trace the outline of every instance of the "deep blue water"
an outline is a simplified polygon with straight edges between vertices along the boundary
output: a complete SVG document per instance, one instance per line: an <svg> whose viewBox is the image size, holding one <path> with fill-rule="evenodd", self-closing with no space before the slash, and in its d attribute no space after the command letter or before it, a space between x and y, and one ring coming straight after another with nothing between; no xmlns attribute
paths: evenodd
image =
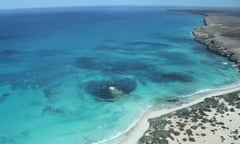
<svg viewBox="0 0 240 144"><path fill-rule="evenodd" d="M239 81L239 74L232 64L225 59L207 51L206 47L194 41L191 32L194 27L203 25L203 16L178 12L170 12L163 8L153 8L123 7L121 8L80 8L17 10L0 12L0 121L0 144L88 144L110 138L125 130L147 107L167 103L167 99L176 99L200 90L216 88ZM112 140L106 143L113 143Z"/></svg>

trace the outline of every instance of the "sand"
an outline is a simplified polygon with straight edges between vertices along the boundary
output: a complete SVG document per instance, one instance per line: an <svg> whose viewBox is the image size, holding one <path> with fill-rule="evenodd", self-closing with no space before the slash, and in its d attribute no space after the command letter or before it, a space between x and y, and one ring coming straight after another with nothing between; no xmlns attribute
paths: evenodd
<svg viewBox="0 0 240 144"><path fill-rule="evenodd" d="M204 101L204 99L211 97L215 97L221 95L226 95L230 93L239 93L240 95L240 86L232 86L234 87L230 87L201 93L198 96L199 98L191 102L187 103L175 108L167 109L150 109L147 111L145 113L141 118L137 124L127 133L127 138L123 140L120 144L136 144L139 140L140 139L144 139L144 135L145 136L149 135L149 133L145 131L151 131L151 122L161 120L165 118L168 120L172 121L171 123L176 129L176 122L178 121L182 121L183 119L178 116L177 116L175 112L193 106L198 107L197 104L198 104ZM216 137L218 137L219 136L225 136L226 142L227 144L230 140L231 142L229 144L233 141L234 141L234 144L238 143L237 142L231 139L227 139L226 134L226 130L220 130L216 132L215 131L216 135L213 136L210 132L207 132L212 130L212 127L207 126L210 124L207 123L203 123L207 129L206 131L200 132L203 130L199 129L195 130L194 133L199 134L204 133L208 135L203 138L199 136L194 136L196 143L199 142L204 143L209 143L209 141L216 142L222 139ZM240 121L240 110L238 109L239 110L235 110L235 112L231 112L231 114L227 115L223 118L221 118L220 122L222 122L227 125L231 131L233 129L229 127L236 127L240 132L240 123L237 122L238 118ZM175 140L170 139L169 142L170 144L181 143L186 136L182 133L177 138L173 135L174 139ZM212 111L208 113L210 119L214 116L219 119L219 116L215 116L216 110L212 110ZM194 123L188 122L187 121L188 127L185 128L192 127ZM227 105L229 110L231 107ZM146 142L139 142L140 143L148 143ZM190 115L188 119L191 119ZM178 139L178 141L173 141ZM228 120L232 120L231 122Z"/></svg>
<svg viewBox="0 0 240 144"><path fill-rule="evenodd" d="M226 88L200 93L198 94L198 98L190 102L174 108L170 108L162 109L152 108L145 112L135 126L126 134L128 137L118 144L159 144L178 144L182 143L186 144L191 143L201 144L217 143L240 144L240 86L232 86ZM193 32L197 41L203 44L207 45L208 50L215 52L215 53L226 57L230 60L236 63L236 67L240 68L240 10L229 10L225 11L219 10L187 10L173 10L178 11L193 12L206 16L204 20L205 25L203 27L195 28Z"/></svg>

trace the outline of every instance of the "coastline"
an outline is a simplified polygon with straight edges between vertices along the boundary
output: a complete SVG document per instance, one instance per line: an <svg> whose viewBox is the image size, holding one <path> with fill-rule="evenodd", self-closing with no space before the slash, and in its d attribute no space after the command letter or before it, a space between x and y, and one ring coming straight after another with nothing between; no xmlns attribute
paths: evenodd
<svg viewBox="0 0 240 144"><path fill-rule="evenodd" d="M149 126L148 120L159 120L159 111L161 117L178 110L184 106L189 107L190 101L213 92L229 89L229 87L216 90L205 89L205 78L210 87L237 79L236 73L230 64L224 64L225 60L221 58L208 62L209 66L205 68L204 63L209 57L205 50L203 56L198 57L199 50L194 50L195 45L204 48L192 40L194 35L190 35L193 25L202 24L200 16L189 16L174 14L172 19L162 21L155 17L158 13L153 12L154 16L146 17L140 15L140 22L133 19L139 15L129 14L131 22L126 21L125 14L120 13L124 21L115 20L115 15L109 14L104 20L109 20L111 26L120 26L117 36L115 27L111 30L108 24L102 23L101 18L95 15L96 11L88 20L77 15L70 15L63 13L54 14L53 21L44 15L37 15L37 20L35 13L26 19L22 18L19 26L19 17L11 17L12 25L8 27L9 18L3 19L3 31L6 26L9 33L0 35L4 44L13 43L9 51L7 46L2 52L4 69L1 74L3 84L1 86L2 112L5 116L2 122L2 132L0 136L0 141L14 143L20 141L24 143L65 143L91 143L106 137L108 139L96 143L105 143L120 139L135 129L135 125L140 124L142 119L148 124L139 131L139 137L136 142L144 135ZM86 85L92 82L100 82L100 86L92 88L98 91L98 87L102 86L101 81L119 78L117 77L136 80L137 86L135 92L116 102L104 101L98 101L97 97L87 92ZM87 25L92 22L92 18L100 21L101 31L96 31ZM26 34L23 26L33 23L40 29L29 29ZM137 30L121 34L121 29L127 30L130 22ZM62 29L60 22L63 16L69 20L66 28ZM188 84L195 89L204 89L188 95L181 95L192 91L192 88L184 89ZM144 108L149 104L153 105L162 102L166 105L162 107ZM47 31L47 41L35 35ZM174 23L178 24L179 20L185 22L179 29L174 30ZM146 24L146 29L136 26L142 22L149 22L150 25ZM106 29L109 35L110 40L106 39L101 33ZM166 24L166 28L159 29L158 22ZM204 69L208 70L214 67L213 73L205 74ZM25 42L28 46L22 52L20 48ZM169 34L168 26L172 21L172 32ZM167 33L162 38L162 43L158 41L162 33ZM83 33L81 28L91 33L87 36ZM169 49L164 54L160 47L167 49L169 45ZM131 84L123 82L124 87L128 88ZM106 91L111 87L106 81ZM215 63L223 63L219 67L215 67ZM155 82L156 76L163 74L159 79ZM41 57L41 63L36 66L32 63L38 63ZM58 44L55 46L49 48L49 44ZM174 45L174 41L184 42ZM94 39L90 36L94 30ZM120 71L126 69L126 75ZM172 98L171 94L180 96ZM133 113L141 110L141 114ZM131 57L134 53L138 58ZM180 66L175 69L175 63ZM191 69L185 72L187 66ZM170 16L163 14L166 19ZM69 38L68 33L74 34ZM119 23L127 24L123 27ZM167 36L174 36L168 40ZM143 55L144 49L148 53ZM175 110L170 104L176 106ZM240 82L235 85L240 87ZM53 33L60 30L61 33ZM33 43L30 37L34 37ZM158 53L155 48L159 47ZM145 86L145 75L147 79ZM199 71L195 76L194 72ZM159 31L155 33L157 27ZM83 39L79 42L79 37ZM127 37L132 37L129 41ZM181 69L181 65L186 66ZM21 96L25 99L21 101ZM75 29L76 25L80 28ZM168 78L162 81L164 77ZM133 117L135 120L132 124ZM131 125L125 129L130 123Z"/></svg>
<svg viewBox="0 0 240 144"><path fill-rule="evenodd" d="M236 142L240 139L240 135L237 135L240 130L240 126L236 128L237 134L231 137L235 138L231 139L222 136L227 132L223 129L219 130L220 131L215 130L212 136L209 131L207 133L210 137L205 134L202 133L201 136L193 136L192 132L195 130L191 130L190 134L185 131L185 134L180 136L181 140L173 141L176 139L176 135L171 138L170 133L166 139L158 139L164 135L164 134L158 132L165 129L160 129L156 134L154 129L157 129L151 126L157 121L161 121L163 118L176 116L176 112L180 112L186 109L199 107L200 104L204 103L208 103L207 98L216 99L220 96L218 102L223 101L222 97L228 96L232 94L239 97L240 91L240 86L236 85L236 86L204 92L199 95L197 99L174 108L167 109L158 109L154 108L150 109L143 114L140 119L134 127L126 134L126 139L117 144L132 144L139 143L143 144L151 142L156 141L156 143L168 143L168 142L176 144L180 143L193 142L209 143L208 140L212 142L212 143L216 143L225 141L227 143ZM229 60L234 62L236 67L240 71L240 33L240 10L233 13L229 12L219 11L195 10L173 10L175 11L188 12L200 14L205 16L204 21L204 26L198 27L193 30L194 39L200 43L206 45L208 50L213 52L219 55L227 57ZM236 111L225 117L234 118L240 118L240 114ZM217 109L210 109L216 113L208 114L212 117L216 118L217 113ZM231 119L231 123L238 124L235 119ZM215 124L211 123L212 127L208 126L207 130L216 126ZM211 137L219 136L218 140L210 138ZM188 134L188 139L183 135ZM231 134L234 131L230 128ZM175 126L173 123L174 127L178 126L175 122ZM224 119L224 123L227 123ZM191 125L195 127L197 126ZM176 120L170 119L176 121Z"/></svg>
<svg viewBox="0 0 240 144"><path fill-rule="evenodd" d="M205 16L204 21L204 26L196 28L192 32L195 37L195 40L202 44L206 45L208 50L213 52L219 55L226 57L231 61L235 63L237 68L240 70L240 42L239 44L240 38L240 11L235 11L231 13L232 12L228 11L227 10L225 14L224 11L216 11L218 12L210 11L206 11L196 10L194 11L189 11L191 12L201 14Z"/></svg>
<svg viewBox="0 0 240 144"><path fill-rule="evenodd" d="M227 59L237 64L235 65L240 71L240 42L239 44L240 38L240 10L236 9L222 9L216 8L214 9L202 8L196 9L169 9L169 11L180 12L184 12L196 14L205 16L203 21L204 25L196 28L192 31L193 36L194 34L194 39L198 42L204 45L206 45L208 50L217 54L229 58Z"/></svg>
<svg viewBox="0 0 240 144"><path fill-rule="evenodd" d="M231 93L240 92L240 86L236 85L238 86L233 86L204 92L198 94L198 98L190 102L183 104L180 106L168 109L158 109L154 108L150 109L144 113L140 119L134 127L126 134L127 136L128 137L119 143L117 144L134 144L138 143L139 139L145 134L146 130L148 130L150 125L149 124L149 120L153 119L157 119L162 117L166 115L172 114L172 113L185 108L189 108L190 107L198 104L202 102L207 98L215 97L221 95L225 95Z"/></svg>

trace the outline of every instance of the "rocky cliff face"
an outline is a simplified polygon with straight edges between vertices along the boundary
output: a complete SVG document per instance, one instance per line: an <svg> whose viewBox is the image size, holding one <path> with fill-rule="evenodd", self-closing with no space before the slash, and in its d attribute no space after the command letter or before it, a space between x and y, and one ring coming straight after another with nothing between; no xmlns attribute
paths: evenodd
<svg viewBox="0 0 240 144"><path fill-rule="evenodd" d="M204 22L205 25L194 29L193 34L195 36L195 40L203 44L207 45L208 50L209 50L218 54L222 56L228 57L229 60L235 62L236 66L239 70L240 68L240 16L221 16L213 15L215 16L210 15L205 17Z"/></svg>

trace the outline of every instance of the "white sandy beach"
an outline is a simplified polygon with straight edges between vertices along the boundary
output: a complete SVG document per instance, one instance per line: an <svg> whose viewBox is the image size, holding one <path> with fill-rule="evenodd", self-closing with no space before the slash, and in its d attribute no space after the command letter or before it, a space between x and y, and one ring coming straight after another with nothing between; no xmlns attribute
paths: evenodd
<svg viewBox="0 0 240 144"><path fill-rule="evenodd" d="M183 104L180 106L175 108L165 109L156 109L152 108L145 112L136 125L128 132L127 133L127 138L120 142L119 144L136 144L141 137L142 137L144 133L149 127L148 119L162 116L169 113L173 112L177 110L191 106L203 101L206 98L215 96L222 95L238 91L240 91L240 86L238 85L234 85L236 86L231 86L214 90L203 92L196 95L200 98L198 98L195 100L185 104Z"/></svg>

